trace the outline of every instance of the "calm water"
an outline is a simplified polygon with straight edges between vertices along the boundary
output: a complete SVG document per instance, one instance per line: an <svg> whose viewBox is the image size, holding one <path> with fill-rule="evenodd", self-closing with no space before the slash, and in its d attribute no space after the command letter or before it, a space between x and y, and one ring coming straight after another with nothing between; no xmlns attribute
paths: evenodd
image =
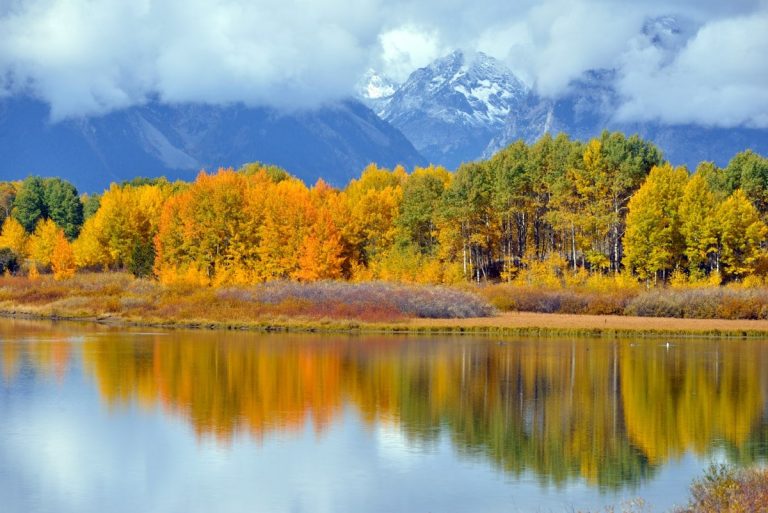
<svg viewBox="0 0 768 513"><path fill-rule="evenodd" d="M572 511L644 497L658 512L685 500L688 483L711 461L727 461L742 465L765 461L768 455L768 341L677 341L653 340L445 338L264 335L221 332L146 332L0 320L0 512L34 512L463 512Z"/></svg>

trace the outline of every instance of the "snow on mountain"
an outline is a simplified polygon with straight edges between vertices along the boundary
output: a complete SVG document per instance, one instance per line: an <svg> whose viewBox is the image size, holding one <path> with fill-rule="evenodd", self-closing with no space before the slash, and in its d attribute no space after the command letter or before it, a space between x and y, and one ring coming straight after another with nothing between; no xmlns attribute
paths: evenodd
<svg viewBox="0 0 768 513"><path fill-rule="evenodd" d="M597 136L603 130L619 130L629 134L636 133L656 143L673 163L693 167L704 159L724 164L737 152L750 148L761 153L768 153L768 129L736 128L727 129L694 125L665 125L658 122L622 122L615 118L622 101L620 70L606 69L587 71L572 81L566 91L557 98L541 97L519 80L503 63L484 54L456 51L412 73L405 83L398 87L375 72L369 72L363 81L368 87L361 95L380 116L402 131L419 151L431 162L455 168L462 162L485 158L518 139L531 143L547 133L565 132L575 139L584 140ZM696 33L697 27L693 21L672 16L648 18L633 43L638 50L652 48L662 66L671 61Z"/></svg>
<svg viewBox="0 0 768 513"><path fill-rule="evenodd" d="M430 161L455 168L462 162L477 159L491 139L504 127L507 118L524 104L529 94L529 88L499 61L482 53L466 54L459 50L413 72L409 77L382 105L380 115L406 135L420 152Z"/></svg>
<svg viewBox="0 0 768 513"><path fill-rule="evenodd" d="M391 79L370 68L365 74L358 85L358 93L361 98L368 100L376 100L392 96L398 88L398 84Z"/></svg>
<svg viewBox="0 0 768 513"><path fill-rule="evenodd" d="M642 35L649 43L658 48L670 52L675 52L681 49L695 33L695 27L693 23L687 20L671 16L663 16L648 19L644 24L642 30Z"/></svg>
<svg viewBox="0 0 768 513"><path fill-rule="evenodd" d="M378 115L382 117L384 108L398 88L400 84L373 69L369 69L362 77L357 86L357 95L359 99Z"/></svg>
<svg viewBox="0 0 768 513"><path fill-rule="evenodd" d="M612 127L612 117L619 99L613 87L617 74L610 70L593 70L585 73L569 85L566 93L556 99L545 98L531 92L524 106L507 117L504 127L496 133L482 153L483 158L487 158L516 140L523 140L530 144L536 141L546 133L554 134L563 132L575 139L585 140L599 134L602 129Z"/></svg>

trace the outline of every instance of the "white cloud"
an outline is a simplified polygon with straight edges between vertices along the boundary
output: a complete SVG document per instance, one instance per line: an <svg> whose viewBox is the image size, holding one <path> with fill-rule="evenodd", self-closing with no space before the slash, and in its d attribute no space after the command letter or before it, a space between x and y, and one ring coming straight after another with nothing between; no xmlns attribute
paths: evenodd
<svg viewBox="0 0 768 513"><path fill-rule="evenodd" d="M380 63L386 75L399 82L404 81L413 70L427 65L432 61L450 51L449 49L440 45L438 39L438 35L436 31L414 26L407 25L382 33L380 37L381 52Z"/></svg>
<svg viewBox="0 0 768 513"><path fill-rule="evenodd" d="M5 88L29 88L52 104L54 118L99 112L145 101L148 96L157 94L166 101L242 102L286 106L308 106L346 93L368 60L368 48L376 44L378 0L362 0L352 4L335 0L321 4L302 0L225 0L218 2L203 0L30 0L0 17L0 77L5 77Z"/></svg>
<svg viewBox="0 0 768 513"><path fill-rule="evenodd" d="M626 119L659 119L669 122L768 125L766 40L768 32L768 0L692 0L627 2L623 0L536 0L473 2L462 0L255 0L0 0L0 94L28 90L51 103L54 118L103 112L157 98L169 102L200 101L214 103L241 102L290 108L308 107L347 96L368 67L373 66L402 81L409 72L454 49L481 50L505 61L521 78L549 97L563 93L569 82L591 67L617 67L621 78L620 91L628 100L619 113ZM647 18L672 14L690 21L692 37L671 52L659 52L639 34Z"/></svg>
<svg viewBox="0 0 768 513"><path fill-rule="evenodd" d="M751 16L730 18L705 25L671 61L666 64L663 53L651 46L639 47L627 52L622 68L623 76L620 82L620 91L627 99L618 113L620 119L641 120L660 120L667 123L698 123L723 126L747 125L764 127L768 125L768 12Z"/></svg>

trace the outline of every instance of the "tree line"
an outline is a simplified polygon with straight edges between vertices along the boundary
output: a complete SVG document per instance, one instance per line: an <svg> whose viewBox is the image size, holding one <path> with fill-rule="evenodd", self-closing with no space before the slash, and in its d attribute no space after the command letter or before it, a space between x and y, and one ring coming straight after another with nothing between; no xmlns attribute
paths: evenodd
<svg viewBox="0 0 768 513"><path fill-rule="evenodd" d="M192 183L142 179L112 186L101 195L79 197L74 186L60 179L28 178L22 182L0 183L0 219L4 218L0 241L0 265L12 271L21 268L33 274L51 269L56 277L68 277L78 269L127 269L139 276L154 276L166 283L180 281L207 284L245 284L280 279L307 281L337 279L448 283L464 281L520 280L529 269L544 264L554 279L573 273L631 274L649 284L672 279L716 283L764 276L768 271L768 159L748 150L736 155L724 169L705 161L693 172L668 164L657 147L637 136L606 132L584 144L565 135L545 136L534 144L514 143L490 159L464 164L453 173L441 167L383 169L372 164L341 190L320 181L310 187L280 168L255 163L210 174L201 172Z"/></svg>

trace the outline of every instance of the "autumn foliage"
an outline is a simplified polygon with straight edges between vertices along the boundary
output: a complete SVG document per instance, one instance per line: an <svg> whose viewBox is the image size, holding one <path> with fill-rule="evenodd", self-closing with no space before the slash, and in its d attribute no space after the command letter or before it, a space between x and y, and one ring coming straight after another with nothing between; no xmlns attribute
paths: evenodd
<svg viewBox="0 0 768 513"><path fill-rule="evenodd" d="M768 273L768 193L768 159L748 151L737 155L725 169L703 162L694 174L665 162L659 149L638 137L606 132L585 144L562 135L546 136L534 144L514 143L488 160L461 165L454 173L439 167L386 170L371 164L341 190L320 181L310 187L277 167L254 164L213 173L201 172L192 183L137 179L83 200L89 208L77 207L67 184L34 178L5 187L17 203L3 223L0 246L14 252L23 269L54 270L52 257L61 229L69 241L76 268L91 270L128 270L139 276L152 275L164 284L183 283L203 286L248 285L279 280L306 282L336 280L423 283L501 282L525 287L572 288L592 276L610 277L620 285L638 281L648 287L658 284L695 286L737 282L762 286ZM37 200L46 187L59 191L50 205ZM88 217L81 226L77 222L81 210ZM60 243L61 254L69 258L68 250ZM24 229L34 221L32 233Z"/></svg>

